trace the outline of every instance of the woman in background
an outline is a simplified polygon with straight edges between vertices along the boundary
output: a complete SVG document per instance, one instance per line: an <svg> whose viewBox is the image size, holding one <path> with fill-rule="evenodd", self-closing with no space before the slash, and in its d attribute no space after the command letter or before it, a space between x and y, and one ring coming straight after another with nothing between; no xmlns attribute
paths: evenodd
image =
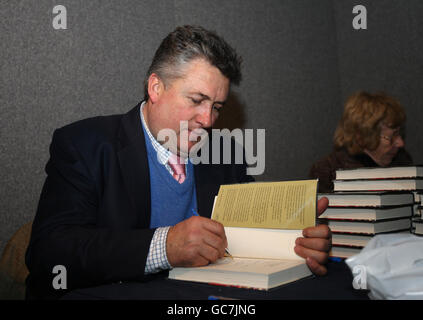
<svg viewBox="0 0 423 320"><path fill-rule="evenodd" d="M362 167L379 167L412 165L412 158L404 148L404 137L403 133L406 117L405 110L397 100L383 93L372 94L365 92L358 92L347 100L342 118L339 123L334 135L334 151L311 166L309 177L314 178L319 178L319 192L333 192L333 182L337 169L350 169Z"/></svg>

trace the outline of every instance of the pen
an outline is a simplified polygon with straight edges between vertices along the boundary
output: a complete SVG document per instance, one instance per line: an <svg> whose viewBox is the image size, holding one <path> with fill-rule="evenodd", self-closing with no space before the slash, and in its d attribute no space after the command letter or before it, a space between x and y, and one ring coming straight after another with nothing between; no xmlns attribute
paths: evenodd
<svg viewBox="0 0 423 320"><path fill-rule="evenodd" d="M233 257L229 252L227 248L225 248L225 255L223 256L230 257L232 260L233 258ZM194 216L199 216L199 214L193 209L195 208L192 208L192 212Z"/></svg>
<svg viewBox="0 0 423 320"><path fill-rule="evenodd" d="M238 300L238 299L226 297L220 296L209 295L211 296L208 296L208 300Z"/></svg>

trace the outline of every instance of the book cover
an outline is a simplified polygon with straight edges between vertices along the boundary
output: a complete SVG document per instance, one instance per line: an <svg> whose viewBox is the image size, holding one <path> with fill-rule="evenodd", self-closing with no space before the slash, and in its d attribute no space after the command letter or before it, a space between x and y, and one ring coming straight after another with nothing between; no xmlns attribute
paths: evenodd
<svg viewBox="0 0 423 320"><path fill-rule="evenodd" d="M231 258L227 257L217 261L217 262L203 267L189 268L174 268L169 273L169 279L183 280L187 281L202 282L217 285L225 285L266 290L310 276L311 272L303 261L299 260L266 259Z"/></svg>
<svg viewBox="0 0 423 320"><path fill-rule="evenodd" d="M325 197L329 199L329 207L372 207L393 206L414 204L416 195L409 191L381 191L341 192L342 191L334 193L318 193L318 199Z"/></svg>
<svg viewBox="0 0 423 320"><path fill-rule="evenodd" d="M413 205L408 205L406 206L376 207L377 208L365 207L331 207L327 208L325 212L321 215L320 215L319 219L340 220L360 220L375 221L406 217L412 218L411 217L414 211Z"/></svg>
<svg viewBox="0 0 423 320"><path fill-rule="evenodd" d="M384 168L374 167L370 168L368 167L352 169L340 169L336 171L336 179L339 180L362 179L376 179L399 178L414 178L423 177L423 166L401 166Z"/></svg>
<svg viewBox="0 0 423 320"><path fill-rule="evenodd" d="M376 221L367 222L361 221L348 221L332 220L328 220L328 226L333 233L346 233L365 234L369 234L373 235L383 233L397 231L410 230L411 224L411 218L402 218L404 219L399 219Z"/></svg>
<svg viewBox="0 0 423 320"><path fill-rule="evenodd" d="M334 180L334 191L377 191L400 190L408 190L412 191L417 190L423 190L423 179L388 179L366 180Z"/></svg>

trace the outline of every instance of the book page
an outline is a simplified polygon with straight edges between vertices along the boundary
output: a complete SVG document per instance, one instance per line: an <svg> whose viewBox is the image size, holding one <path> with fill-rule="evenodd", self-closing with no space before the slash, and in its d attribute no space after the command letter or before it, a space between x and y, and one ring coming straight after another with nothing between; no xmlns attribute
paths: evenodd
<svg viewBox="0 0 423 320"><path fill-rule="evenodd" d="M225 232L228 242L228 250L233 257L237 257L263 259L285 259L300 260L304 261L304 259L297 255L294 250L295 245L295 241L298 237L302 237L302 230L284 230L280 229L248 228L225 227Z"/></svg>
<svg viewBox="0 0 423 320"><path fill-rule="evenodd" d="M226 227L272 228L273 229L302 229L315 225L316 211L317 180L302 180L298 181L270 182L228 185L221 185L215 204L212 215L212 219L220 222Z"/></svg>
<svg viewBox="0 0 423 320"><path fill-rule="evenodd" d="M304 263L304 260L300 261L290 260L275 260L259 259L237 258L232 259L230 258L222 258L213 263L203 267L199 267L199 269L204 269L213 270L211 269L219 270L245 272L266 274L270 274L277 271L285 269Z"/></svg>

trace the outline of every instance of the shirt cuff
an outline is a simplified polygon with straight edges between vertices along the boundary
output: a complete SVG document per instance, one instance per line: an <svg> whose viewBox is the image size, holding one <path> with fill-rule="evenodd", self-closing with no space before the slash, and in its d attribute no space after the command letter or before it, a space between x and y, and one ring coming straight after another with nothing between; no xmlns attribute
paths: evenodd
<svg viewBox="0 0 423 320"><path fill-rule="evenodd" d="M157 228L153 236L152 240L150 244L149 252L147 257L145 269L144 274L151 274L159 272L163 270L171 269L173 267L169 263L167 257L166 248L166 244L167 236L170 226L168 227L161 227Z"/></svg>

